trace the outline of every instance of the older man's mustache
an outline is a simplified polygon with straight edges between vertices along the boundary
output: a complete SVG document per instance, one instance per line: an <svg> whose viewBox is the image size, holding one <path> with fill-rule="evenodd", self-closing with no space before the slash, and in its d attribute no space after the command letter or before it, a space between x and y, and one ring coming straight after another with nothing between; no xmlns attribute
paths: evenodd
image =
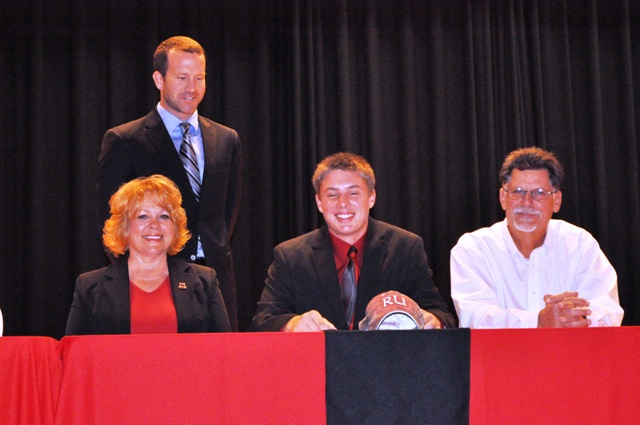
<svg viewBox="0 0 640 425"><path fill-rule="evenodd" d="M541 212L535 209L528 207L517 207L512 211L516 214L522 214L537 215L537 216L541 215Z"/></svg>

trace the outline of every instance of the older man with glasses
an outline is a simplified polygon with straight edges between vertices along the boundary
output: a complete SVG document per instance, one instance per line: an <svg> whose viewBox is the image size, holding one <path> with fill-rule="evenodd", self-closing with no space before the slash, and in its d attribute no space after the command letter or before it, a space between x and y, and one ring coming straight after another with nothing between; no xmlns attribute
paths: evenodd
<svg viewBox="0 0 640 425"><path fill-rule="evenodd" d="M619 304L616 272L591 234L585 230L562 220L552 219L552 215L559 211L562 201L560 186L563 176L562 166L553 154L539 148L531 147L514 151L505 158L499 177L502 185L499 196L501 205L506 214L505 220L462 236L451 252L451 292L461 327L482 328L586 327L591 326L620 326L624 312Z"/></svg>

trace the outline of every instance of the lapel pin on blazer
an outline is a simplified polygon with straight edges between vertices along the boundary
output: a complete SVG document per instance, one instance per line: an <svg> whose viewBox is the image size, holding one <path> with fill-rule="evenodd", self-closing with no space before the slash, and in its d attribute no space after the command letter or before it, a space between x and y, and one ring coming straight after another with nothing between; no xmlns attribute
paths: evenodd
<svg viewBox="0 0 640 425"><path fill-rule="evenodd" d="M186 283L182 282L179 282L178 287L180 289L187 289Z"/></svg>

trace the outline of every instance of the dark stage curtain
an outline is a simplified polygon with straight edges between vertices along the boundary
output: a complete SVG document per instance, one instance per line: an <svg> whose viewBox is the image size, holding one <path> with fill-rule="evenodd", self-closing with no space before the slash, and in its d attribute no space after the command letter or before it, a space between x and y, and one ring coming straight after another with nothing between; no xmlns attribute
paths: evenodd
<svg viewBox="0 0 640 425"><path fill-rule="evenodd" d="M422 235L440 292L450 301L449 252L461 234L503 219L499 204L497 172L505 155L515 148L534 145L554 151L567 170L560 217L593 232L618 273L620 295L627 325L640 324L640 271L640 209L638 131L640 80L640 1L539 1L273 0L164 1L138 0L92 1L0 1L0 167L2 171L0 221L0 307L5 315L5 334L62 336L77 274L106 264L94 218L93 195L96 163L103 134L110 127L145 115L159 100L152 78L152 53L160 41L173 35L190 35L207 50L208 90L199 113L238 130L243 141L245 182L240 219L232 240L238 285L241 329L249 323L277 243L317 227L323 222L316 209L310 180L315 164L326 155L346 149L368 157L377 174L378 201L371 215Z"/></svg>

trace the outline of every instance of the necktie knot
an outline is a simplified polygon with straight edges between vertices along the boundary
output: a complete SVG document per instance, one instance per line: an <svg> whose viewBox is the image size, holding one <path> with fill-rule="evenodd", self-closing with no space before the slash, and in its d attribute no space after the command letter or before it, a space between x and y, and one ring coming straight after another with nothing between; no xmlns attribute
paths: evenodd
<svg viewBox="0 0 640 425"><path fill-rule="evenodd" d="M190 123L186 122L184 122L180 124L180 125L182 132L182 136L184 137L188 135L189 130L191 126Z"/></svg>
<svg viewBox="0 0 640 425"><path fill-rule="evenodd" d="M357 249L355 246L351 246L348 251L348 256L350 259L355 261L355 260L357 256Z"/></svg>

